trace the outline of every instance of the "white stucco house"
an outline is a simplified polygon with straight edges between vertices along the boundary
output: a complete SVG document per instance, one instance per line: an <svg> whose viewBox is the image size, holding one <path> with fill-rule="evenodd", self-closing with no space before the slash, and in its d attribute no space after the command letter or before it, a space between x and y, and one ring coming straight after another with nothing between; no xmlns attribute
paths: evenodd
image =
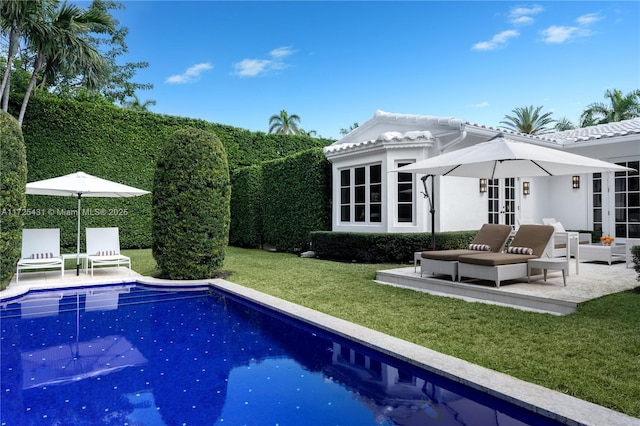
<svg viewBox="0 0 640 426"><path fill-rule="evenodd" d="M348 232L431 232L430 203L424 196L424 186L419 174L389 172L400 166L487 141L499 133L509 139L562 150L638 169L640 164L640 118L567 131L531 136L473 123L458 118L388 113L377 110L372 118L336 142L324 148L325 155L332 164L333 188L332 230ZM435 213L434 227L436 232L479 229L483 223L505 223L515 226L522 221L541 223L542 218L552 217L562 222L567 229L601 231L623 241L627 238L640 238L640 177L637 172L620 172L577 175L487 180L457 177L435 177L433 198Z"/></svg>

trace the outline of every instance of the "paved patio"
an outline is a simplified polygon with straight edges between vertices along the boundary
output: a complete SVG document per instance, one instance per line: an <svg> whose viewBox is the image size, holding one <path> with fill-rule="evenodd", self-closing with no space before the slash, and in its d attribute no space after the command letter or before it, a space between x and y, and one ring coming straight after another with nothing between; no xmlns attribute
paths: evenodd
<svg viewBox="0 0 640 426"><path fill-rule="evenodd" d="M580 262L579 267L579 274L576 274L576 265L574 259L570 263L570 274L566 277L567 287L563 286L562 275L559 271L548 271L547 282L543 281L543 275L532 276L531 283L527 283L527 279L503 281L498 289L493 282L465 279L461 282L452 282L450 277L427 275L420 277L420 266L414 273L414 266L378 271L376 281L380 283L409 288L436 295L453 297L465 300L509 306L522 309L562 315L574 312L581 303L607 295L640 287L640 283L637 279L637 274L631 264L628 269L623 261L611 264L593 262Z"/></svg>

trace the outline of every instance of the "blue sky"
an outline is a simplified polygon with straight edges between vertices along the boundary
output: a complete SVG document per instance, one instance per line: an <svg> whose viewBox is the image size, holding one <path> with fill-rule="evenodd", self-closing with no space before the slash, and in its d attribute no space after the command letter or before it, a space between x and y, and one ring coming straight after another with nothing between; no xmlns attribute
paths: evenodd
<svg viewBox="0 0 640 426"><path fill-rule="evenodd" d="M318 2L122 1L125 9L113 12L122 25L129 28L127 62L148 61L149 67L138 72L134 80L155 85L153 90L139 92L140 101L155 100L152 112L191 117L257 131L268 131L268 118L283 109L301 117L301 127L325 137L340 138L340 129L369 120L377 109L395 113L422 114L465 119L473 123L495 126L516 107L535 105L552 112L555 119L566 117L575 122L588 103L605 102L604 91L616 88L626 93L640 88L640 1L570 1L514 2L506 1Z"/></svg>

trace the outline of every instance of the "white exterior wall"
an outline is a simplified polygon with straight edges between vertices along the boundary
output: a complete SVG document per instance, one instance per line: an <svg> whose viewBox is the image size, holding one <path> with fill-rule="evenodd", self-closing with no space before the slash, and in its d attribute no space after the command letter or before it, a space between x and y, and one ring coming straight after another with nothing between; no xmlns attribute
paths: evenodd
<svg viewBox="0 0 640 426"><path fill-rule="evenodd" d="M353 232L431 232L431 219L429 201L422 196L423 186L420 175L414 176L414 210L412 223L399 223L397 219L397 173L391 171L401 162L417 161L438 155L440 147L445 147L447 152L487 140L500 130L466 123L467 129L459 125L461 120L428 116L396 115L377 112L373 119L364 124L331 147L327 155L333 166L333 198L332 231ZM563 223L566 229L588 230L593 228L593 195L591 174L580 174L580 188L572 189L572 176L516 178L516 227L520 220L542 224L542 218L554 218ZM549 146L554 144L566 151L614 163L640 160L640 136L637 122L622 125L622 131L615 128L593 128L577 129L574 134L554 134L548 139L513 133L507 136L516 140ZM435 181L435 194L430 194L435 200L435 232L479 229L488 219L488 193L479 193L479 179L471 178L436 176ZM382 164L382 221L378 223L340 223L340 171L345 168L361 167L372 164ZM603 186L612 192L603 191L603 232L614 234L614 178L604 173ZM378 139L384 132L394 132L404 135L414 131L434 135L431 140L413 140L409 137L383 141ZM523 181L530 182L530 195L523 195L522 186ZM446 144L453 140L462 140L452 148ZM431 179L426 187L431 193ZM441 136L448 142L442 143Z"/></svg>

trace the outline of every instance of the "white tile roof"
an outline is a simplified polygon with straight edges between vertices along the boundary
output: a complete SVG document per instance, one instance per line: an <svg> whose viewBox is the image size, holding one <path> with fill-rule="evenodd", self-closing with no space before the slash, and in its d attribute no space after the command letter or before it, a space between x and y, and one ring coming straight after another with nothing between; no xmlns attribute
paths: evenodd
<svg viewBox="0 0 640 426"><path fill-rule="evenodd" d="M623 136L635 134L640 135L640 118L633 119L586 127L582 128L540 135L536 136L540 139L562 143L586 141L596 140L605 138Z"/></svg>
<svg viewBox="0 0 640 426"><path fill-rule="evenodd" d="M380 134L374 139L358 140L358 134L366 128L371 126L376 122L382 122L389 123L391 128L393 122L405 124L414 124L420 128L430 127L449 128L453 130L461 130L466 129L471 132L473 128L483 131L489 130L496 134L501 133L518 137L524 139L535 140L560 145L585 141L590 141L613 137L631 135L640 135L640 118L570 130L536 135L525 134L506 129L483 125L456 118L425 115L391 113L377 110L372 118L360 127L355 129L345 137L324 148L325 154L342 152L359 151L364 148L369 148L387 142L428 142L433 141L433 136L429 130L408 131L404 133L391 130Z"/></svg>

